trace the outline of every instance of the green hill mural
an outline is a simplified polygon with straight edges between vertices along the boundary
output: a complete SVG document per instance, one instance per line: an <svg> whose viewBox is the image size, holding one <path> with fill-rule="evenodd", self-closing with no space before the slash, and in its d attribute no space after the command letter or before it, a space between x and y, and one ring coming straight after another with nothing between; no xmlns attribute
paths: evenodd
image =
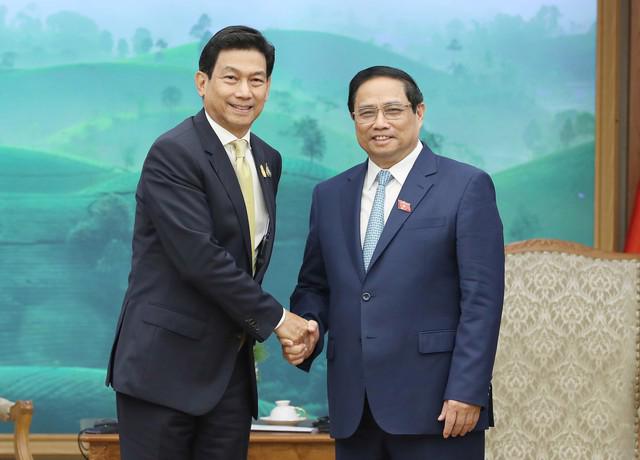
<svg viewBox="0 0 640 460"><path fill-rule="evenodd" d="M51 381L34 379L30 384L36 395L51 393L56 396L37 397L39 410L46 414L55 412L58 404L75 402L74 411L49 425L42 421L36 426L43 431L75 430L79 419L112 415L112 395L102 387L102 377L127 275L129 235L138 174L112 170L107 178L104 170L82 162L35 152L5 149L1 158L14 169L14 179L37 157L42 164L63 165L67 171L99 172L95 185L55 193L15 193L12 200L1 200L3 214L14 219L3 227L20 228L20 240L10 241L5 230L0 246L3 253L3 271L0 275L0 296L3 305L13 306L7 321L0 323L0 349L11 349L13 353L3 358L3 365L18 366L26 362L39 366L51 366L62 379L87 375L82 393L52 391ZM507 241L546 235L551 222L565 222L562 226L555 225L552 236L586 242L591 238L593 181L589 174L593 169L593 147L592 143L549 155L530 163L494 175ZM279 233L271 269L265 282L265 287L286 305L303 253L312 189L317 182L337 172L305 159L286 158L278 199ZM307 376L281 361L277 341L269 340L266 345L270 358L261 365L261 396L264 402L287 398L304 403L311 412L325 413L323 361L318 361L319 371ZM0 375L9 383L17 375L2 371ZM37 375L37 369L21 369L31 375ZM38 265L24 264L24 260L39 260ZM9 395L19 384L8 385ZM79 365L85 368L68 370ZM42 216L31 222L32 216Z"/></svg>
<svg viewBox="0 0 640 460"><path fill-rule="evenodd" d="M543 157L535 161L506 170L494 175L497 197L500 211L505 227L505 240L509 242L538 237L555 238L579 242L586 245L593 245L594 162L594 144L590 142Z"/></svg>
<svg viewBox="0 0 640 460"><path fill-rule="evenodd" d="M317 32L271 30L266 33L278 48L278 57L273 77L272 98L255 128L287 154L301 154L301 143L290 142L290 132L296 122L305 117L315 119L328 142L323 161L339 169L344 169L359 161L362 154L353 139L353 127L346 109L347 87L349 80L358 70L371 65L384 64L402 68L414 75L423 90L427 104L426 129L444 136L443 153L494 171L525 161L529 155L521 133L531 119L549 117L548 112L527 95L522 86L515 86L498 76L480 79L466 74L454 76L410 59L376 45L333 34ZM0 138L6 144L70 154L128 168L138 168L150 144L157 135L198 110L200 103L193 84L198 45L191 44L165 50L162 59L152 56L105 63L78 64L30 69L0 70L0 97L13 111L0 127ZM45 121L35 115L43 102L49 107L64 107L60 114ZM41 81L54 81L55 85L40 85ZM493 129L497 122L501 129Z"/></svg>
<svg viewBox="0 0 640 460"><path fill-rule="evenodd" d="M0 6L0 214L0 395L14 399L30 397L36 404L33 432L77 432L81 419L115 416L114 394L103 385L107 360L129 269L135 195L140 169L149 147L160 134L201 109L202 104L192 84L201 45L197 43L162 45L158 37L147 52L135 52L127 40L112 38L112 48L96 26L85 55L76 42L57 50L46 26L29 29L31 22L7 21ZM509 16L463 29L453 24L439 35L429 32L427 45L390 46L378 37L352 32L351 37L320 30L283 30L270 27L264 32L278 49L269 101L253 130L283 154L283 173L278 196L278 234L271 267L264 286L286 306L302 259L313 187L319 182L367 159L355 140L353 123L346 107L348 81L360 68L380 64L401 67L414 76L423 90L428 112L421 136L438 153L482 167L493 175L507 242L534 237L555 237L588 244L592 243L594 154L593 131L593 84L594 32L540 36L527 21ZM310 375L284 363L276 339L266 341L267 359L259 366L260 413L266 416L275 399L290 399L314 415L326 415L326 362L319 358ZM45 43L42 62L32 43ZM516 44L532 44L526 54Z"/></svg>

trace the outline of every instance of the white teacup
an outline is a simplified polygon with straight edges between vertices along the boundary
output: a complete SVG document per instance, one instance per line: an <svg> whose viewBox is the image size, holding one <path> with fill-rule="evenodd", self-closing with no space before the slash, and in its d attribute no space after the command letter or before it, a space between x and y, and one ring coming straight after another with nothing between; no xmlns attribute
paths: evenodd
<svg viewBox="0 0 640 460"><path fill-rule="evenodd" d="M270 413L270 418L273 420L295 420L306 416L306 412L302 407L291 406L289 400L281 400L275 401L276 405Z"/></svg>

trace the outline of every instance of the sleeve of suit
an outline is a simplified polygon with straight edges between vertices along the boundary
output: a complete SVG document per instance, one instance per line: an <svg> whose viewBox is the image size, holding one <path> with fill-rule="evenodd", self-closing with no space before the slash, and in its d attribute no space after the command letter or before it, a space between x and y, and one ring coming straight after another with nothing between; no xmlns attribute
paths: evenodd
<svg viewBox="0 0 640 460"><path fill-rule="evenodd" d="M297 285L290 299L291 311L309 320L315 320L319 326L320 338L312 355L297 367L308 372L314 360L322 351L324 340L324 334L329 330L328 315L329 291L318 231L318 227L320 220L319 214L318 191L316 186L313 195L310 216L309 232L306 244L302 265L299 274Z"/></svg>
<svg viewBox="0 0 640 460"><path fill-rule="evenodd" d="M170 139L162 139L152 146L142 171L139 199L153 224L163 247L178 272L214 305L222 309L249 334L261 342L268 337L282 316L283 307L244 271L238 267L234 258L214 237L215 216L211 216L207 195L202 187L202 176L204 172L186 152L182 146Z"/></svg>
<svg viewBox="0 0 640 460"><path fill-rule="evenodd" d="M467 185L459 205L456 224L456 244L461 296L460 317L447 385L444 400L455 400L486 407L497 344L502 309L504 288L504 253L503 230L496 203L494 186L489 176L482 172L472 177Z"/></svg>

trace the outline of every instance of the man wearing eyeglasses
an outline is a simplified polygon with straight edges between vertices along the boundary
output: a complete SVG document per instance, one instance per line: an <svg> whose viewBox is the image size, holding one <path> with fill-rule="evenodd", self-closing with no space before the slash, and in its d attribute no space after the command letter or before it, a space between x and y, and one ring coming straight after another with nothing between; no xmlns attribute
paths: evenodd
<svg viewBox="0 0 640 460"><path fill-rule="evenodd" d="M377 66L360 71L350 82L348 105L354 121L357 140L369 157L365 162L317 186L314 190L308 239L296 289L291 296L292 311L319 324L315 348L306 350L283 339L283 352L289 361L307 371L324 346L324 334L328 332L326 348L331 435L336 439L336 460L484 459L484 432L492 423L491 380L503 300L504 265L502 225L496 205L494 187L488 174L474 167L435 154L418 138L425 111L422 94L412 77L399 69Z"/></svg>

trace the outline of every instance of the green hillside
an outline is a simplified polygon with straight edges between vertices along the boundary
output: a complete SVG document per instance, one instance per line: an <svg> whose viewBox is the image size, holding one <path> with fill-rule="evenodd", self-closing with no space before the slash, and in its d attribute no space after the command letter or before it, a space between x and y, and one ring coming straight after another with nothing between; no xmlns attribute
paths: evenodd
<svg viewBox="0 0 640 460"><path fill-rule="evenodd" d="M195 73L198 69L198 62L200 54L200 48L198 44L194 42L185 45L181 45L164 50L160 59L158 56L149 54L129 59L128 62L134 63L164 65L183 69Z"/></svg>
<svg viewBox="0 0 640 460"><path fill-rule="evenodd" d="M37 414L33 431L75 432L80 418L113 416L113 394L103 387L104 372L130 265L134 205L140 166L154 138L202 108L194 88L193 77L199 53L196 43L164 50L163 54L108 63L83 64L16 70L0 69L0 101L5 112L0 128L0 286L0 350L4 351L0 371L0 388L4 397L35 399ZM356 71L376 63L400 67L412 74L423 89L427 105L426 130L440 134L439 153L481 166L493 173L507 242L535 237L552 237L592 244L593 219L594 143L587 143L530 161L530 156L553 149L555 145L581 142L591 134L575 125L573 135L558 140L565 100L556 95L568 87L558 83L551 92L536 91L538 74L505 68L494 74L474 74L442 65L435 71L432 58L416 62L372 43L320 32L270 30L266 32L278 50L269 102L252 130L282 152L284 168L278 195L278 234L265 289L286 305L297 275L306 238L312 190L316 183L366 159L355 139L353 122L346 110L347 84ZM325 361L320 359L309 376L281 360L278 341L273 338L266 343L271 357L260 365L261 414L268 410L273 399L290 399L319 415L326 413ZM321 136L325 149L312 162L304 142ZM565 42L559 36L558 48L568 45L587 53L583 41ZM557 104L547 112L539 107L545 98ZM577 81L576 91L591 91L587 81ZM585 70L583 59L574 69L576 76ZM526 127L530 128L527 146L522 137ZM545 53L537 53L535 60L546 60Z"/></svg>
<svg viewBox="0 0 640 460"><path fill-rule="evenodd" d="M594 142L589 142L498 173L493 176L495 182L498 202L505 229L505 241L509 242L538 237L555 238L574 241L592 246L593 242L594 162Z"/></svg>
<svg viewBox="0 0 640 460"><path fill-rule="evenodd" d="M89 419L116 418L115 392L104 385L106 368L59 367L51 366L0 366L0 387L3 391L3 397L13 400L28 399L33 400L35 416L32 421L31 433L75 433L79 431L81 421L86 418L85 423L90 423ZM259 401L259 416L266 416L275 405L270 401L261 397ZM0 433L10 433L12 428L11 424L0 424ZM300 400L292 398L294 402Z"/></svg>
<svg viewBox="0 0 640 460"><path fill-rule="evenodd" d="M21 399L29 399L33 401L35 414L30 431L38 433L47 432L52 433L61 432L74 433L80 430L79 420L83 418L98 418L115 417L115 394L104 386L105 370L72 367L15 366L0 366L0 387L3 391L3 396L12 400ZM2 432L8 432L10 425L2 424Z"/></svg>
<svg viewBox="0 0 640 460"><path fill-rule="evenodd" d="M415 77L423 90L428 107L425 128L443 135L442 153L494 171L526 160L530 154L523 144L522 133L527 123L546 114L536 104L536 99L526 96L524 86L511 87L509 81L451 74L430 68L426 63L413 61L380 46L333 34L317 32L271 30L266 33L278 49L271 97L255 130L279 147L285 154L303 155L300 139L291 139L289 132L292 124L304 117L315 118L326 140L325 164L336 169L345 169L361 159L362 153L355 143L352 123L346 109L347 84L356 71L375 64L391 65L405 69ZM5 144L40 150L61 152L117 166L138 167L151 142L163 131L200 109L201 103L192 84L198 50L196 43L165 50L161 60L154 56L125 60L119 63L82 64L24 70L0 70L0 98L12 112L0 126L0 137ZM39 116L43 106L52 108L53 116Z"/></svg>
<svg viewBox="0 0 640 460"><path fill-rule="evenodd" d="M109 416L113 408L112 395L102 387L103 367L106 362L129 266L130 231L137 173L114 172L110 180L98 181L81 190L51 195L40 193L17 193L0 195L0 211L5 217L0 234L3 262L0 277L0 304L4 306L8 321L0 322L0 349L11 350L4 360L5 367L0 370L0 387L7 388L9 397L26 388L37 403L43 421L33 431L74 431L80 418ZM590 243L593 190L593 144L585 144L494 175L507 241L544 235ZM308 225L308 214L313 185L337 171L301 157L284 158L284 172L278 196L278 237L270 271L265 281L265 288L286 304L300 264ZM319 371L309 376L296 370L280 359L278 342L271 338L266 344L271 357L260 365L260 396L266 401L284 398L293 399L318 414L326 413L324 373ZM15 175L32 163L35 155L14 155L12 166ZM74 401L75 409L63 417L52 417L61 402ZM59 158L39 153L39 163L55 165ZM85 167L86 163L65 159L67 169ZM271 406L262 401L261 414ZM28 362L34 367L18 367Z"/></svg>
<svg viewBox="0 0 640 460"><path fill-rule="evenodd" d="M277 86L284 80L287 84L327 99L341 101L341 108L346 107L347 84L356 72L366 67L383 64L398 67L418 76L424 81L439 87L447 84L447 76L442 72L436 71L391 51L374 44L331 33L299 30L266 30L265 35L276 47L276 64L274 68L273 80L275 89L286 89ZM147 64L152 63L188 69L195 73L200 52L199 44L194 43L180 46L164 51L162 59L149 55L131 61Z"/></svg>
<svg viewBox="0 0 640 460"><path fill-rule="evenodd" d="M131 170L139 170L150 147L156 138L189 116L193 114L193 110L180 108L169 111L146 111L142 113L113 113L109 115L82 120L58 132L50 138L50 146L55 151L63 151L80 158L90 158L101 163Z"/></svg>
<svg viewBox="0 0 640 460"><path fill-rule="evenodd" d="M43 150L52 150L51 139L56 133L79 123L123 113L141 114L148 111L167 110L163 100L163 90L173 85L180 92L182 104L195 107L200 106L200 101L193 88L193 72L169 66L160 67L148 64L114 63L97 64L82 64L24 70L0 70L0 100L7 111L0 126L0 138L4 144Z"/></svg>
<svg viewBox="0 0 640 460"><path fill-rule="evenodd" d="M114 168L101 166L94 161L87 160L81 161L72 157L19 148L0 146L0 194L5 193L17 194L22 193L40 193L53 194L66 193L78 191L98 182L108 180L119 174Z"/></svg>

